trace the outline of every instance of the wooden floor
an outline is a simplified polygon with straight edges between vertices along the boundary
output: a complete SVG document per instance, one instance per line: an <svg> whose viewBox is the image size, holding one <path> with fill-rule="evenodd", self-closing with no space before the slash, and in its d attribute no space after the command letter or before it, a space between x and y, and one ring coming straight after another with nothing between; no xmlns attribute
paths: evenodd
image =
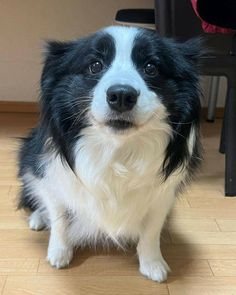
<svg viewBox="0 0 236 295"><path fill-rule="evenodd" d="M52 269L45 260L48 237L48 232L34 232L28 229L27 222L27 213L15 211L15 200L18 191L19 183L16 177L16 153L18 141L16 137L23 136L36 121L36 116L28 114L0 114L0 291L5 295L21 295L28 294L47 295L88 294L131 295L135 294L182 295L231 295L236 294L236 198L225 198L223 193L224 171L224 156L218 153L218 146L221 121L211 124L203 123L203 140L205 148L205 161L198 178L184 195L177 201L168 221L163 237L162 246L164 256L172 269L167 283L159 284L146 279L139 274L137 259L132 249L125 254L112 249L109 253L98 251L87 250L79 251L69 269L59 270Z"/></svg>

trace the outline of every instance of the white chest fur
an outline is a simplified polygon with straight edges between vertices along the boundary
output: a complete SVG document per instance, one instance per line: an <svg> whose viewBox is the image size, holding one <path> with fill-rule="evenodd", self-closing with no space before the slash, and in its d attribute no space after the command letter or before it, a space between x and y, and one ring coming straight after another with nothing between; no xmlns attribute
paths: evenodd
<svg viewBox="0 0 236 295"><path fill-rule="evenodd" d="M140 224L150 207L154 197L158 197L157 195L161 188L160 168L163 162L164 151L168 142L169 136L165 135L161 132L156 130L148 133L140 133L136 136L128 138L126 136L123 141L114 137L104 134L101 140L101 132L97 138L95 130L87 130L86 134L78 143L76 157L76 170L82 183L84 194L83 203L88 206L84 209L87 214L92 214L100 228L106 232L111 236L126 235L134 235L140 229Z"/></svg>
<svg viewBox="0 0 236 295"><path fill-rule="evenodd" d="M167 182L163 184L160 172L164 157L164 153L170 137L167 133L160 130L153 130L149 132L140 132L133 136L123 138L109 135L104 133L102 138L100 132L98 137L94 131L95 130L87 129L83 136L79 140L75 148L76 158L76 175L62 163L59 156L51 160L47 170L47 175L34 186L44 197L45 201L49 195L65 205L65 207L74 212L74 216L70 235L80 240L96 238L99 234L103 233L115 240L121 237L135 238L139 233L142 228L142 223L145 217L154 204L158 205L158 198L162 198L168 186ZM173 189L183 178L183 174L171 179Z"/></svg>

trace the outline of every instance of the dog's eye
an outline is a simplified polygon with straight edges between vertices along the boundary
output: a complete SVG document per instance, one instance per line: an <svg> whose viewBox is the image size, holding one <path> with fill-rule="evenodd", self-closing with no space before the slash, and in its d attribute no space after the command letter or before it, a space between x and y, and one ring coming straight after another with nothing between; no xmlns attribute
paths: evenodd
<svg viewBox="0 0 236 295"><path fill-rule="evenodd" d="M158 71L156 65L149 63L145 66L144 70L146 74L150 76L154 76L156 75Z"/></svg>
<svg viewBox="0 0 236 295"><path fill-rule="evenodd" d="M103 67L102 63L100 61L96 61L92 63L89 67L89 69L92 74L96 74L102 71Z"/></svg>

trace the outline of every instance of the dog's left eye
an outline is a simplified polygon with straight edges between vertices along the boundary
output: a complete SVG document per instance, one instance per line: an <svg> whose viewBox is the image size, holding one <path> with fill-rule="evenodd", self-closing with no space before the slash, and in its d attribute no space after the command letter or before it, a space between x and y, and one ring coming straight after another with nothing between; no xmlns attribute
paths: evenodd
<svg viewBox="0 0 236 295"><path fill-rule="evenodd" d="M91 65L90 63L89 69L92 74L96 74L102 71L103 67L102 63L100 61L97 61L93 62Z"/></svg>
<svg viewBox="0 0 236 295"><path fill-rule="evenodd" d="M144 71L148 76L155 76L158 72L157 66L151 63L149 63L145 66Z"/></svg>

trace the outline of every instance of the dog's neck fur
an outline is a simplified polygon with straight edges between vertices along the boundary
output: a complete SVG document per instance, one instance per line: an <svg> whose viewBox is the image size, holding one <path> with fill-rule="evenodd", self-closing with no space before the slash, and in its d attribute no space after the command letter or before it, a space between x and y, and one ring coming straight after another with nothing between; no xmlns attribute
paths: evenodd
<svg viewBox="0 0 236 295"><path fill-rule="evenodd" d="M123 195L126 192L145 184L158 175L157 179L161 179L161 170L163 163L164 154L170 138L171 130L167 123L159 121L159 125L153 124L156 128L144 127L150 130L141 130L128 136L124 136L112 134L108 129L107 132L99 131L99 126L92 126L87 128L83 131L83 135L78 142L75 149L76 171L84 184L92 190L94 190L100 187L102 191L109 186L109 190L115 190L115 182L119 183L119 193ZM120 188L123 187L124 193Z"/></svg>

